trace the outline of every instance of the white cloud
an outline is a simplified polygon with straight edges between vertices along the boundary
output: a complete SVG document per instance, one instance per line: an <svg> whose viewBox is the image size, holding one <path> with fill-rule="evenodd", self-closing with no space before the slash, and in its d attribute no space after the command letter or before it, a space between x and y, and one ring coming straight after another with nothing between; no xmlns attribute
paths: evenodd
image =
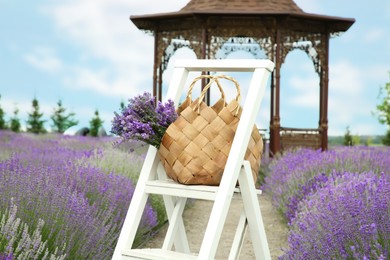
<svg viewBox="0 0 390 260"><path fill-rule="evenodd" d="M62 68L62 64L61 60L57 57L55 50L49 47L44 46L40 46L35 48L34 49L31 53L29 53L24 55L24 57L25 61L29 63L31 65L41 70L43 70L49 72L55 72Z"/></svg>
<svg viewBox="0 0 390 260"><path fill-rule="evenodd" d="M282 66L281 75L281 89L280 91L282 107L296 107L314 109L318 108L319 100L319 78L317 73L316 73L312 62L305 52L299 50L295 50L288 54L286 61Z"/></svg>
<svg viewBox="0 0 390 260"><path fill-rule="evenodd" d="M363 66L358 67L358 64L354 64L344 61L340 61L331 65L329 93L329 129L332 131L328 134L344 134L348 125L354 134L360 134L381 133L381 127L371 113L374 109L375 99L378 90L378 86L372 86L367 89L366 86L383 76L384 69L380 66L366 68Z"/></svg>
<svg viewBox="0 0 390 260"><path fill-rule="evenodd" d="M133 96L138 93L135 88L132 88L133 84L136 85L141 85L142 81L138 82L130 77L122 76L124 77L112 77L109 71L105 69L95 70L88 68L77 67L77 68L71 68L73 77L69 77L64 80L66 85L70 88L77 89L84 89L91 90L97 92L106 96L113 96L126 97Z"/></svg>
<svg viewBox="0 0 390 260"><path fill-rule="evenodd" d="M383 10L384 10L384 14L388 17L390 16L390 2L386 1L386 2L385 6Z"/></svg>
<svg viewBox="0 0 390 260"><path fill-rule="evenodd" d="M14 101L7 99L3 99L2 97L1 102L2 108L3 108L5 113L8 118L13 117L14 113L14 112L17 108L19 110L19 114L18 115L20 116L21 111L29 111L29 110L31 106L31 101L14 102Z"/></svg>
<svg viewBox="0 0 390 260"><path fill-rule="evenodd" d="M313 13L320 13L321 11L320 4L319 6L318 2L311 0L294 0L294 1L304 12Z"/></svg>
<svg viewBox="0 0 390 260"><path fill-rule="evenodd" d="M380 82L380 84L378 85L369 84L369 86L372 91L376 91L380 86L384 86L384 84L390 80L390 65L389 63L381 64L377 64L371 65L367 67L363 67L364 71L362 71L362 73L368 82Z"/></svg>
<svg viewBox="0 0 390 260"><path fill-rule="evenodd" d="M4 105L3 108L5 111L7 117L9 118L14 116L14 112L17 108L18 110L18 117L23 118L27 117L27 114L32 112L32 99L33 101L32 97L31 100L22 100L18 102L15 102L7 99L1 100L2 105ZM39 111L48 117L52 112L53 111L53 107L43 103L38 100L39 104Z"/></svg>
<svg viewBox="0 0 390 260"><path fill-rule="evenodd" d="M372 133L384 134L385 132L385 127L383 126L378 125L377 120L376 122L373 118L369 124L366 120L366 122L357 122L350 127L352 134L359 135L368 135ZM378 129L382 129L383 127L383 131Z"/></svg>
<svg viewBox="0 0 390 260"><path fill-rule="evenodd" d="M143 1L127 1L121 0L113 2L108 0L86 0L84 1L65 1L42 8L45 14L51 17L58 28L62 33L62 38L68 38L68 42L81 49L83 53L79 60L65 61L70 73L66 77L67 81L80 87L88 88L102 93L121 96L136 93L147 89L152 90L151 86L145 87L145 82L151 82L153 65L153 37L137 29L133 23L128 19L131 14L140 14L180 10L188 1L176 1L172 0L164 1L164 4L157 4L151 0ZM80 63L102 61L106 67L97 69L91 68L80 68ZM129 91L130 84L132 89Z"/></svg>
<svg viewBox="0 0 390 260"><path fill-rule="evenodd" d="M145 90L152 90L151 84L153 63L153 37L137 29L129 19L129 15L138 15L177 11L187 4L189 0L166 0L162 2L149 0L138 1L120 0L115 1L105 0L69 0L52 2L44 8L45 15L51 17L60 37L80 51L80 56L73 60L67 60L59 61L59 65L66 74L66 85L78 89L83 88L113 96L128 97ZM380 67L371 67L365 70L357 69L358 65L347 61L339 61L330 66L329 84L330 88L329 113L330 125L336 125L344 132L346 124L351 124L363 114L367 114L369 103L365 98L364 87L368 78L379 74L388 81L388 74L380 73ZM318 107L318 75L314 72L311 61L305 56L307 64L292 62L293 69L287 71L294 71L298 75L307 74L311 77L291 77L287 83L283 82L282 86L287 86L296 92L288 98L292 106L302 106L306 108ZM312 13L326 13L320 7L325 5L313 0L296 0L297 5L307 12ZM31 64L42 61L41 69L53 67L48 65L50 61L49 57L55 57L55 51L46 56L35 50L28 59ZM366 41L373 41L384 35L378 30L366 35ZM169 72L164 74L164 83L169 82L170 77ZM347 42L350 32L340 38ZM90 119L93 115L89 110L84 113ZM83 114L81 108L77 110L77 115ZM107 118L112 118L112 114L103 116ZM269 117L269 111L262 115ZM98 66L89 66L97 62ZM377 91L377 85L371 91ZM310 72L305 71L310 67ZM286 93L282 89L281 94Z"/></svg>
<svg viewBox="0 0 390 260"><path fill-rule="evenodd" d="M364 87L363 76L365 75L364 71L360 71L358 67L350 62L351 61L342 60L330 65L329 78L329 85L333 93L334 93L352 96L360 96Z"/></svg>
<svg viewBox="0 0 390 260"><path fill-rule="evenodd" d="M384 30L386 29L376 28L369 28L368 33L367 31L365 35L364 33L364 37L363 40L368 43L374 43L378 41L383 41L387 35L388 33Z"/></svg>
<svg viewBox="0 0 390 260"><path fill-rule="evenodd" d="M290 97L285 101L288 101L289 105L294 106L306 108L312 108L317 109L319 104L319 82L317 74L316 74L309 76L309 74L306 78L298 77L293 77L290 81L289 85L293 88L293 92Z"/></svg>
<svg viewBox="0 0 390 260"><path fill-rule="evenodd" d="M129 3L129 1L125 0L123 0L123 2L129 5L131 5L132 9L132 14L137 15L148 14L159 13L170 12L174 12L178 11L186 5L190 0L166 0L161 4L157 4L154 0L134 1L133 3ZM106 1L110 2L110 0Z"/></svg>

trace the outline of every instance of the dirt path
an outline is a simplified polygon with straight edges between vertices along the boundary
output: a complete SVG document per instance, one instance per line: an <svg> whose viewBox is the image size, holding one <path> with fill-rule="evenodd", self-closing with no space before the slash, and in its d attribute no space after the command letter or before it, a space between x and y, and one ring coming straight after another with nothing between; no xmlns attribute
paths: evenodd
<svg viewBox="0 0 390 260"><path fill-rule="evenodd" d="M281 223L281 219L272 205L269 197L266 193L259 196L259 201L264 224L272 259L276 259L283 254L281 248L285 247L287 243L287 228L285 224ZM190 246L192 252L198 252L201 244L208 219L212 206L212 202L208 201L196 200L189 207L185 209L183 218ZM241 200L233 198L217 252L216 259L227 259L240 214L243 209ZM167 227L165 225L157 235L145 243L142 247L147 248L158 248L162 246ZM248 233L245 238L243 249L241 250L240 260L255 259L252 244Z"/></svg>

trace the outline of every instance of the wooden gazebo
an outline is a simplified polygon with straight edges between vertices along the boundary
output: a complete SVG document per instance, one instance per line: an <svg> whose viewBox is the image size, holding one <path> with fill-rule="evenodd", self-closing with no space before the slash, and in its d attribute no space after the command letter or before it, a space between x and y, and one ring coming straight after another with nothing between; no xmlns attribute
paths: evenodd
<svg viewBox="0 0 390 260"><path fill-rule="evenodd" d="M347 31L356 19L329 16L306 13L291 0L192 0L178 12L131 16L131 21L140 29L154 35L155 42L154 49L153 94L161 100L162 84L162 74L166 69L170 58L178 48L186 47L191 48L199 59L217 59L222 50L226 55L240 49L252 53L255 57L260 49L276 64L271 81L270 138L270 151L271 155L293 146L303 146L316 148L327 149L328 141L328 88L329 54L329 39ZM281 67L288 53L295 49L300 49L306 52L312 61L319 78L319 127L314 129L303 129L280 127L280 75ZM233 47L225 48L228 43Z"/></svg>

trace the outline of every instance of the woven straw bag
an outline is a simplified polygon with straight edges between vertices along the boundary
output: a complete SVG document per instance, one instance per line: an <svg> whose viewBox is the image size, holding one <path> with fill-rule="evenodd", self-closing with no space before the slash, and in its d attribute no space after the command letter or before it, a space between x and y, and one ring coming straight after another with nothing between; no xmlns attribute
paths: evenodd
<svg viewBox="0 0 390 260"><path fill-rule="evenodd" d="M224 75L215 76L205 75L201 75L193 80L189 88L185 101L178 107L177 111L179 115L176 121L171 124L168 128L162 139L158 153L168 176L175 181L184 184L219 185L221 180L224 169L238 124L241 115L242 109L239 103L241 97L239 85L236 80L231 77ZM256 181L260 165L263 147L263 142L260 134L256 126L254 126L245 156L245 160L249 161L251 165L254 181ZM237 91L236 98L228 103L225 100L225 95L223 89L220 84L221 79L232 81L236 87ZM206 92L214 83L217 85L221 94L221 98L212 106L208 106L203 100ZM210 80L201 93L198 99L192 100L192 89L197 81L206 78Z"/></svg>

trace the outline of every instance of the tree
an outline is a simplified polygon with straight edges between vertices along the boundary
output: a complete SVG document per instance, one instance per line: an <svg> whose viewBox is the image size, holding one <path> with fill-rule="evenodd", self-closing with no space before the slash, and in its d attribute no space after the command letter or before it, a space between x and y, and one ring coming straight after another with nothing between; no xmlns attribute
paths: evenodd
<svg viewBox="0 0 390 260"><path fill-rule="evenodd" d="M360 145L361 143L361 139L359 135L353 135L352 138L352 143L355 147L355 145Z"/></svg>
<svg viewBox="0 0 390 260"><path fill-rule="evenodd" d="M18 114L19 111L16 107L14 111L14 116L11 118L10 123L10 127L11 131L16 132L20 132L21 126L20 119L19 121Z"/></svg>
<svg viewBox="0 0 390 260"><path fill-rule="evenodd" d="M383 144L388 145L390 145L390 82L387 82L384 87L381 87L380 90L379 95L379 99L381 99L381 103L376 106L378 119L380 123L386 125L388 128L387 132L384 139L382 140Z"/></svg>
<svg viewBox="0 0 390 260"><path fill-rule="evenodd" d="M353 146L353 138L350 131L349 126L347 126L345 135L344 136L343 145L346 146Z"/></svg>
<svg viewBox="0 0 390 260"><path fill-rule="evenodd" d="M6 122L4 118L5 117L5 113L3 109L2 109L0 105L0 130L4 129L8 129L7 128ZM1 96L0 94L0 98L1 100Z"/></svg>
<svg viewBox="0 0 390 260"><path fill-rule="evenodd" d="M95 116L90 122L90 130L89 135L92 136L97 137L99 132L100 127L102 127L104 121L103 121L100 119L98 110L95 110Z"/></svg>
<svg viewBox="0 0 390 260"><path fill-rule="evenodd" d="M376 106L378 113L378 119L381 124L384 124L390 127L390 82L387 82L385 86L380 88L379 97L382 100L381 103Z"/></svg>
<svg viewBox="0 0 390 260"><path fill-rule="evenodd" d="M120 102L120 111L121 111L125 108L125 104L123 100Z"/></svg>
<svg viewBox="0 0 390 260"><path fill-rule="evenodd" d="M46 120L41 120L43 113L40 113L39 108L39 103L35 96L32 102L32 112L30 113L28 113L27 128L27 132L36 133L34 134L46 133L46 129L44 127L44 122L45 124Z"/></svg>
<svg viewBox="0 0 390 260"><path fill-rule="evenodd" d="M382 138L382 143L387 146L390 146L390 129L388 130L387 131L383 139Z"/></svg>
<svg viewBox="0 0 390 260"><path fill-rule="evenodd" d="M75 117L75 113L70 113L66 114L66 109L62 106L62 102L60 99L57 103L57 107L55 108L51 117L51 119L53 123L52 127L54 132L60 133L64 133L66 129L73 126L78 124L78 121L75 120L71 117Z"/></svg>

